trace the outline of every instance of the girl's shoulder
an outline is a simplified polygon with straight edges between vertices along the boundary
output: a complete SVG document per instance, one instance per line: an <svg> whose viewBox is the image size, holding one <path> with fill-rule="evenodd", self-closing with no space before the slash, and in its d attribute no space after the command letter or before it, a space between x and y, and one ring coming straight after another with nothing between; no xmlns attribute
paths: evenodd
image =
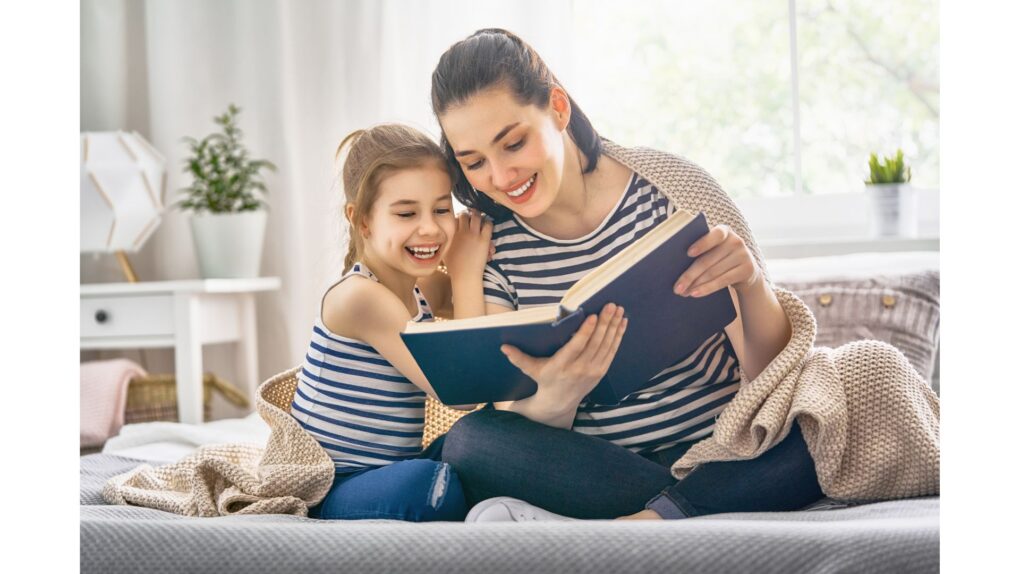
<svg viewBox="0 0 1020 574"><path fill-rule="evenodd" d="M365 340L367 334L379 329L400 331L409 319L406 309L397 296L379 282L364 276L354 275L330 287L323 297L320 312L321 320L325 327L336 335L359 340Z"/></svg>

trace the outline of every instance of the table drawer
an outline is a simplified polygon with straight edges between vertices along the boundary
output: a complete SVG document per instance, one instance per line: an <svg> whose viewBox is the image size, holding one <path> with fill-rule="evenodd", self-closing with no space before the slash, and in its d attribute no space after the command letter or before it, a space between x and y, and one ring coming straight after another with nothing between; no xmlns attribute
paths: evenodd
<svg viewBox="0 0 1020 574"><path fill-rule="evenodd" d="M81 338L102 337L119 337L172 335L174 331L173 295L156 295L152 296L84 297L80 299L80 334Z"/></svg>

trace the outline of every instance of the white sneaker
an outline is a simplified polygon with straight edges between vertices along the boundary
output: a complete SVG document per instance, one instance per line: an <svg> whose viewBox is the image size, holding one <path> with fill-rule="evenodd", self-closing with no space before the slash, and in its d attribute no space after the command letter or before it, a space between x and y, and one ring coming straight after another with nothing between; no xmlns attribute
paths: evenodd
<svg viewBox="0 0 1020 574"><path fill-rule="evenodd" d="M531 521L571 521L576 519L556 514L521 500L509 497L497 497L482 501L473 507L466 516L465 522L487 522L510 521L518 522Z"/></svg>

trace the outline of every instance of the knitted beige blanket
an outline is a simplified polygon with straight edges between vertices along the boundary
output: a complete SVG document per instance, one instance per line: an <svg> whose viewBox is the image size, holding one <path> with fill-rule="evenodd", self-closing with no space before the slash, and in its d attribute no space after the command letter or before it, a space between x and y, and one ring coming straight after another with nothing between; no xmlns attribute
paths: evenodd
<svg viewBox="0 0 1020 574"><path fill-rule="evenodd" d="M188 516L221 516L235 514L289 514L306 516L309 508L319 503L331 487L334 475L334 465L327 453L297 422L288 412L297 382L292 370L264 382L257 391L256 406L260 415L270 427L271 433L264 449L256 445L228 444L203 446L176 463L159 467L144 465L112 478L104 486L103 497L109 504L129 504L153 508Z"/></svg>
<svg viewBox="0 0 1020 574"><path fill-rule="evenodd" d="M860 341L835 349L813 348L816 326L809 308L791 292L774 289L792 326L792 337L787 346L755 380L747 381L720 415L713 435L694 446L673 467L673 474L680 479L694 467L705 462L754 458L784 438L795 419L800 423L823 490L830 497L849 500L874 500L937 494L939 490L939 399L898 350L879 341ZM296 382L292 371L270 379L258 389L257 410L272 430L265 451L253 445L220 445L204 447L179 462L158 468L145 465L109 480L102 495L110 504L135 504L193 516L264 513L307 514L308 508L320 502L330 488L335 470L327 454L288 413ZM633 169L686 211L705 213L710 225L725 224L744 239L767 278L765 263L743 217L730 198L705 171L680 157L648 149L624 148L606 140L605 153Z"/></svg>

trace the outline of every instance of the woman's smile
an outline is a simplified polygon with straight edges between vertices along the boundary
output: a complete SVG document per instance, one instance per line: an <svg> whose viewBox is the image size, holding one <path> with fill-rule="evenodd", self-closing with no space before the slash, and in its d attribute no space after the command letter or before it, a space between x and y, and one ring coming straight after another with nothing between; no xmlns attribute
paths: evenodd
<svg viewBox="0 0 1020 574"><path fill-rule="evenodd" d="M527 202L534 194L536 187L537 173L532 175L529 179L519 186L508 191L504 191L511 203L520 204Z"/></svg>

